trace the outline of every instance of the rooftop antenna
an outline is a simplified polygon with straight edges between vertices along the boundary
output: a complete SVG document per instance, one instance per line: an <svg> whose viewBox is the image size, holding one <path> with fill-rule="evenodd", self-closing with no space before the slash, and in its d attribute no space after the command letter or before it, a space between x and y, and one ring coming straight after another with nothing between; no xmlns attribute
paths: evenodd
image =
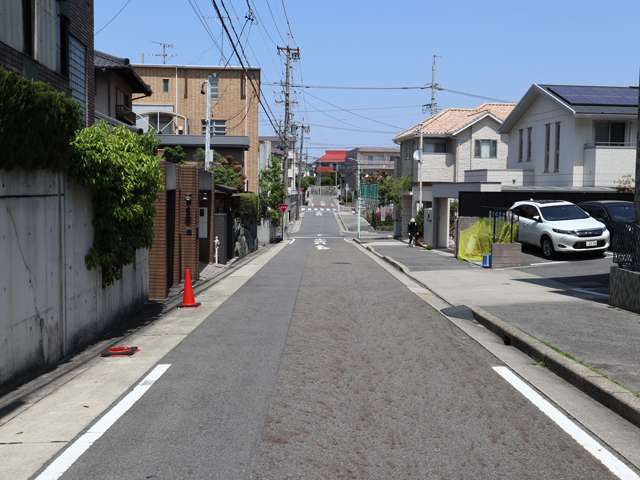
<svg viewBox="0 0 640 480"><path fill-rule="evenodd" d="M153 41L152 43L154 43L161 46L162 52L163 53L159 53L153 54L151 55L157 57L162 57L162 63L165 64L167 63L167 58L175 57L175 54L171 54L167 51L174 48L174 44L172 44L164 42Z"/></svg>

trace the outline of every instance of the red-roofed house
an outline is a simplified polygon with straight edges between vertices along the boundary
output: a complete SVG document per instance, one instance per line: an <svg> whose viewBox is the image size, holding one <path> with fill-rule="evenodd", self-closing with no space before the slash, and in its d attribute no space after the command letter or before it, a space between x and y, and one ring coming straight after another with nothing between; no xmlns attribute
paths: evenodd
<svg viewBox="0 0 640 480"><path fill-rule="evenodd" d="M324 155L317 160L315 172L319 175L328 175L335 176L335 184L339 185L338 177L341 176L345 164L346 164L348 152L345 150L326 150Z"/></svg>

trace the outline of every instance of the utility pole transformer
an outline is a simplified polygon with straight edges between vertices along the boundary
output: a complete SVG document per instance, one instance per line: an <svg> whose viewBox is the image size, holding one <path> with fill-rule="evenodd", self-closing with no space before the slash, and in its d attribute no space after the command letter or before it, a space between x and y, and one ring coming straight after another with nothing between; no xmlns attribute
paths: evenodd
<svg viewBox="0 0 640 480"><path fill-rule="evenodd" d="M290 143L292 113L291 108L291 61L300 59L300 49L291 47L288 45L284 47L277 46L277 50L278 54L284 54L286 58L285 61L285 81L283 86L284 104L284 119L281 137L284 143L283 147L284 153L283 176L283 182L288 196L289 191L288 184L288 170L290 150Z"/></svg>

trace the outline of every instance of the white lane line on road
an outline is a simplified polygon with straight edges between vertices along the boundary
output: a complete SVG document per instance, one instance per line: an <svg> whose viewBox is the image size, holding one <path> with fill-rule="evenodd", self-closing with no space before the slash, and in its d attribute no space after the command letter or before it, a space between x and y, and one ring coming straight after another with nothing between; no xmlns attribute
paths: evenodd
<svg viewBox="0 0 640 480"><path fill-rule="evenodd" d="M599 461L609 470L621 480L640 480L640 477L632 470L577 424L569 418L538 393L521 379L507 367L501 366L492 367L499 375L524 396L557 425L574 439L579 444Z"/></svg>
<svg viewBox="0 0 640 480"><path fill-rule="evenodd" d="M289 240L288 245L290 245L294 243L296 239L297 238L293 238Z"/></svg>
<svg viewBox="0 0 640 480"><path fill-rule="evenodd" d="M601 297L604 298L609 298L609 295L604 293L599 292L584 288L574 288L570 290L573 291L580 293L583 293L588 295Z"/></svg>
<svg viewBox="0 0 640 480"><path fill-rule="evenodd" d="M172 365L168 364L159 364L130 392L113 407L82 435L69 446L41 473L37 476L35 480L58 480L75 462L85 452L123 415L127 412L168 369Z"/></svg>

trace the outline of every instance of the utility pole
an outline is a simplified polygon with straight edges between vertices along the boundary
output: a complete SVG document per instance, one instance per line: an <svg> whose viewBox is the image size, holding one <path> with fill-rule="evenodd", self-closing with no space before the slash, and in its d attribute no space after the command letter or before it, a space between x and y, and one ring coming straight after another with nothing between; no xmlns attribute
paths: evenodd
<svg viewBox="0 0 640 480"><path fill-rule="evenodd" d="M291 105L291 65L292 61L300 59L300 52L299 48L291 48L288 43L285 47L277 46L277 53L285 55L285 79L283 87L284 103L284 111L283 134L282 139L284 143L284 150L283 179L285 190L288 195L288 165L290 145L291 122L292 118Z"/></svg>
<svg viewBox="0 0 640 480"><path fill-rule="evenodd" d="M162 57L162 63L166 65L167 58L169 58L175 56L174 54L170 54L168 53L168 49L172 49L174 48L174 44L169 44L171 43L153 41L154 44L160 45L161 49L162 49L162 53L151 54L156 57Z"/></svg>
<svg viewBox="0 0 640 480"><path fill-rule="evenodd" d="M437 91L439 87L436 80L437 67L436 64L436 58L439 56L434 54L433 56L432 65L431 93L431 102L429 106L430 112L432 116L436 114L438 109L437 102Z"/></svg>
<svg viewBox="0 0 640 480"><path fill-rule="evenodd" d="M360 239L361 237L361 200L360 177L360 164L356 155L357 179L357 199L358 203L357 208L357 238Z"/></svg>
<svg viewBox="0 0 640 480"><path fill-rule="evenodd" d="M636 154L635 177L635 189L634 198L636 218L636 224L640 224L640 75L639 73L638 108L638 125L636 143Z"/></svg>

